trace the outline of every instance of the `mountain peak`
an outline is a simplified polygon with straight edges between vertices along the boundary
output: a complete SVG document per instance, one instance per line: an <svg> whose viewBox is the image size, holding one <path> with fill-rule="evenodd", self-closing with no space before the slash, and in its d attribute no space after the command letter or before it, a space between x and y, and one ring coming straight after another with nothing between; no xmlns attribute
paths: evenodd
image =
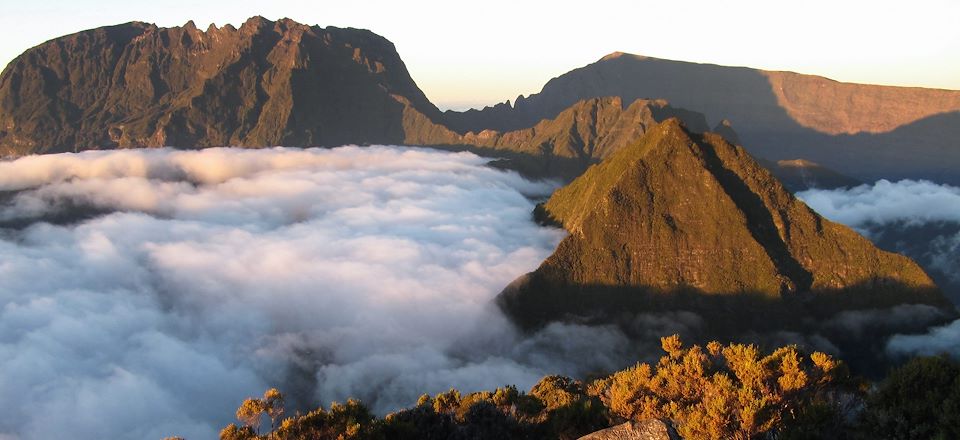
<svg viewBox="0 0 960 440"><path fill-rule="evenodd" d="M879 250L851 229L822 218L784 188L782 184L743 150L715 134L693 134L677 119L669 119L648 130L639 141L616 152L556 193L537 210L538 218L560 224L571 233L539 268L500 296L505 309L524 323L543 322L567 316L648 308L652 302L673 301L688 294L695 298L765 298L767 303L800 299L812 309L834 311L847 308L887 306L902 303L924 303L942 306L947 303L929 277L909 258ZM683 304L684 308L702 306L702 299Z"/></svg>
<svg viewBox="0 0 960 440"><path fill-rule="evenodd" d="M603 56L600 60L600 61L604 61L618 58L624 55L625 55L625 53L620 51L615 51Z"/></svg>
<svg viewBox="0 0 960 440"><path fill-rule="evenodd" d="M635 60L655 60L655 58L642 55L634 54L626 52L619 51L615 51L608 54L602 57L598 62L610 61L622 58L626 59Z"/></svg>

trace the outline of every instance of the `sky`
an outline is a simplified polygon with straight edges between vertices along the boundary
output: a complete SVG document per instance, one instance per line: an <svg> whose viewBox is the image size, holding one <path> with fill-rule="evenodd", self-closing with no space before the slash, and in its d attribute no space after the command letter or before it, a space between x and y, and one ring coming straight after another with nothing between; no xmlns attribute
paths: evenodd
<svg viewBox="0 0 960 440"><path fill-rule="evenodd" d="M848 82L960 89L960 6L956 0L877 1L816 0L797 2L763 0L678 2L596 0L588 2L491 0L482 2L357 0L348 2L305 0L202 0L133 1L129 0L0 0L0 29L0 65L4 65L26 49L58 36L99 26L137 20L175 27L192 19L201 29L210 23L238 25L250 16L261 15L272 20L287 17L308 25L368 28L394 42L412 75L431 100L440 107L459 109L488 105L537 92L547 80L594 61L611 52L620 51L662 58L817 74Z"/></svg>

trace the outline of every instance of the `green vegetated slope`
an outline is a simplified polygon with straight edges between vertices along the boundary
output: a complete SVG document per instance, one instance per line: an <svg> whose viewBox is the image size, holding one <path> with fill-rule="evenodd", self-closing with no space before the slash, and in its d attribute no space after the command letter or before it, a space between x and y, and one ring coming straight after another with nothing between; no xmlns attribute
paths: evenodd
<svg viewBox="0 0 960 440"><path fill-rule="evenodd" d="M636 143L617 152L560 190L538 209L540 219L560 225L571 233L539 268L504 291L499 300L520 323L537 324L570 316L587 316L628 310L687 309L711 313L725 301L750 299L759 307L790 307L793 318L821 316L847 309L888 307L899 304L927 304L947 308L948 303L924 271L907 257L879 250L866 239L847 227L826 220L790 194L776 178L748 155L743 148L732 145L716 134L694 135L677 120L669 120L650 130ZM756 309L734 308L727 317L731 325Z"/></svg>

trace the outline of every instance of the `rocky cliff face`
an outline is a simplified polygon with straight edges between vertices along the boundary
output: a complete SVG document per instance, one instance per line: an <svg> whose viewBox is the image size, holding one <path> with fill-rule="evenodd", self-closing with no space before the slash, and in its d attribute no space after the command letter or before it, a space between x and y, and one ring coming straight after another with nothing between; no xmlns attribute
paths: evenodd
<svg viewBox="0 0 960 440"><path fill-rule="evenodd" d="M507 157L496 164L536 177L574 178L592 164L634 141L652 125L676 116L697 132L708 131L704 115L671 106L664 100L624 100L618 97L591 98L572 102L547 119L531 120L528 126L510 131L484 130L462 133L446 128L444 117L416 86L391 42L366 30L310 27L287 19L274 22L255 16L236 29L229 25L200 30L191 22L182 27L164 28L137 22L90 30L59 38L26 51L0 75L0 156L93 149L170 146L191 148L217 146L335 146L345 144L391 143L469 148L479 153ZM731 140L737 135L726 120L716 128Z"/></svg>
<svg viewBox="0 0 960 440"><path fill-rule="evenodd" d="M649 130L640 141L618 151L557 192L536 212L539 219L563 226L570 234L538 269L506 289L499 299L506 310L523 324L536 325L553 320L675 308L719 315L725 324L750 326L738 316L766 309L790 312L772 326L788 327L791 320L826 316L844 310L887 307L907 303L949 308L949 304L923 270L906 257L879 250L853 230L824 219L791 194L741 147L733 146L716 134L694 135L673 118Z"/></svg>
<svg viewBox="0 0 960 440"><path fill-rule="evenodd" d="M209 146L338 145L346 143L401 143L418 136L409 131L433 129L439 113L412 80L391 42L366 30L306 26L287 19L274 22L254 16L238 29L228 26L201 31L191 22L182 27L164 28L137 22L91 30L59 38L30 49L11 63L0 78L0 154L21 154L105 148L159 146L201 147ZM420 127L405 126L412 118L420 121Z"/></svg>
<svg viewBox="0 0 960 440"><path fill-rule="evenodd" d="M672 105L704 113L712 125L726 118L733 123L745 148L772 161L803 157L860 179L920 177L960 184L960 178L954 171L960 162L960 150L955 141L960 134L960 91L880 86L843 83L811 75L681 62L614 53L593 64L574 70L549 81L540 93L527 98L519 97L512 106L507 104L464 112L445 112L449 127L462 132L486 129L509 130L530 126L543 118L552 118L572 103L595 96L621 96L626 103L639 98L668 100Z"/></svg>

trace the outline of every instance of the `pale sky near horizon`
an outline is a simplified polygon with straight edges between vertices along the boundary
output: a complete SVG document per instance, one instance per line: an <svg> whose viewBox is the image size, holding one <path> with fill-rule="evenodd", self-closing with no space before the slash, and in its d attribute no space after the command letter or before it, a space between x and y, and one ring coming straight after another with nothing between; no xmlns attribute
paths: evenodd
<svg viewBox="0 0 960 440"><path fill-rule="evenodd" d="M133 0L0 0L0 65L5 65L23 51L52 38L86 29L136 20L176 27L192 19L203 30L209 23L238 25L255 14L274 20L288 17L307 25L367 28L393 41L417 84L438 107L460 109L488 105L539 91L548 79L595 61L609 52L622 51L661 58L817 74L842 81L892 85L960 89L960 0L871 1L815 0L791 2L767 0L717 1L620 1L598 0L573 2L551 1L488 0L483 2L358 0L337 2L298 0L167 0L150 2Z"/></svg>

